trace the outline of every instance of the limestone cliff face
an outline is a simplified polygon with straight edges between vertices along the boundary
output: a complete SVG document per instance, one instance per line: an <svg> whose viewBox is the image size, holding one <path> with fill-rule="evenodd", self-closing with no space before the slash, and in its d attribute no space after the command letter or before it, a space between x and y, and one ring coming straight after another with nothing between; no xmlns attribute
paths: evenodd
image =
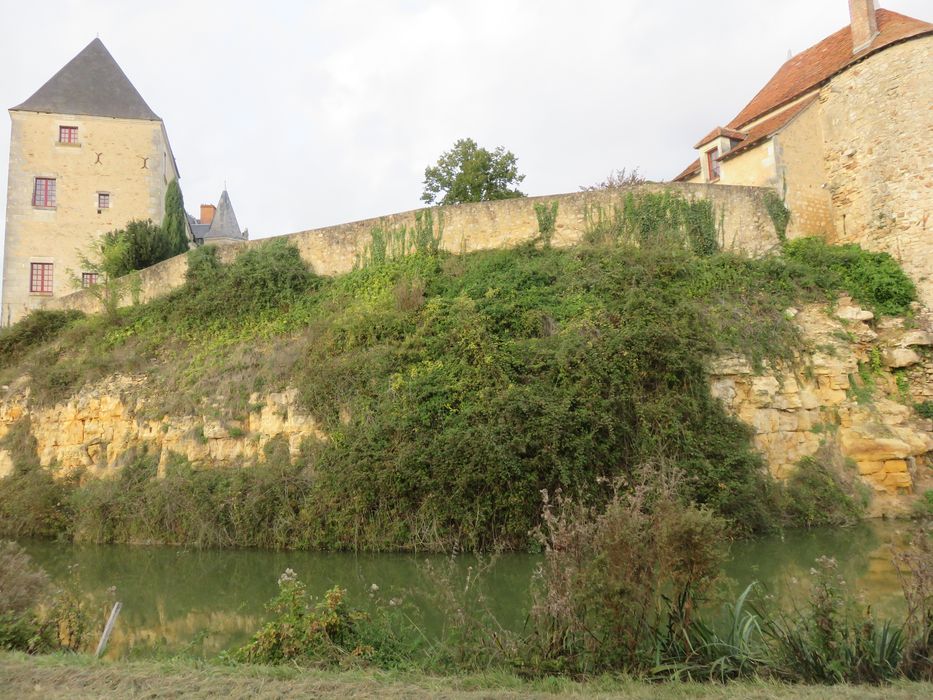
<svg viewBox="0 0 933 700"><path fill-rule="evenodd" d="M909 495L927 488L933 453L933 421L922 419L909 404L933 399L933 317L919 311L909 324L902 319L886 319L873 325L873 315L844 298L832 309L814 307L791 311L805 345L793 367L766 367L757 373L743 356L720 357L710 364L711 389L729 411L754 428L754 441L777 479L790 474L798 460L826 445L855 462L859 477L874 490L873 514L895 513L909 506ZM114 376L104 383L86 387L70 400L48 407L31 407L27 389L10 389L0 404L0 438L14 422L29 415L42 466L57 465L64 474L82 467L91 476L105 476L122 467L128 453L146 446L160 456L162 470L175 452L198 466L221 468L247 465L264 460L263 448L272 439L285 439L294 458L305 438L327 439L311 417L299 407L296 389L250 397L250 413L242 420L224 420L202 415L148 417L143 377ZM0 477L12 469L11 455L0 448Z"/></svg>
<svg viewBox="0 0 933 700"><path fill-rule="evenodd" d="M909 325L903 319L885 319L874 330L867 324L874 316L843 298L834 310L815 307L792 311L807 348L793 368L769 368L757 374L743 356L719 357L711 366L712 391L732 413L754 428L754 441L776 478L788 477L799 459L812 455L825 443L856 464L859 477L876 493L869 511L875 515L895 514L907 507L910 499L900 498L923 488L930 477L933 422L920 418L908 403L929 400L933 394L933 362L927 349L933 344L933 334L911 324L929 325L930 318L922 316Z"/></svg>
<svg viewBox="0 0 933 700"><path fill-rule="evenodd" d="M271 439L284 438L293 457L297 455L301 444L306 438L325 439L312 418L299 409L296 390L251 397L251 411L245 420L220 420L204 416L166 416L158 420L145 418L145 401L137 395L145 377L116 376L104 383L85 388L69 401L44 408L30 409L28 392L19 393L0 403L0 438L7 433L11 424L26 415L30 417L32 432L37 441L40 465L57 465L64 474L80 468L95 476L104 476L120 467L129 452L146 446L160 456L160 472L173 453L183 456L196 466L215 467L235 467L264 460L264 447ZM0 448L0 477L12 469L11 456Z"/></svg>

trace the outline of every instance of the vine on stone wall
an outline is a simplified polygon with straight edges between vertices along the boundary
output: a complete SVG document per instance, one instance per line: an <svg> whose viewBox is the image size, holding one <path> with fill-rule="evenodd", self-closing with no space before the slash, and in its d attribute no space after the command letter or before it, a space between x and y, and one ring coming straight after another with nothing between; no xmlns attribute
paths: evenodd
<svg viewBox="0 0 933 700"><path fill-rule="evenodd" d="M665 190L660 192L640 193L627 192L609 211L600 206L586 207L584 215L585 223L585 240L592 243L607 244L628 243L647 248L657 246L668 248L687 247L700 256L709 256L719 251L718 230L714 208L711 201L704 199L688 199L676 192Z"/></svg>
<svg viewBox="0 0 933 700"><path fill-rule="evenodd" d="M790 210L786 206L783 200L777 193L772 190L768 190L764 196L764 204L769 215L773 223L779 240L783 243L786 241L786 232L791 216Z"/></svg>
<svg viewBox="0 0 933 700"><path fill-rule="evenodd" d="M356 269L384 263L388 260L400 258L413 253L435 255L439 251L443 236L444 223L442 214L439 210L436 226L432 209L426 209L415 212L415 224L412 228L404 225L391 227L382 224L372 227L370 231L370 240L361 253L357 253L355 264Z"/></svg>
<svg viewBox="0 0 933 700"><path fill-rule="evenodd" d="M548 204L540 203L535 203L534 208L537 220L539 235L539 239L545 248L549 248L551 244L551 240L556 227L556 221L559 205L558 201L553 201Z"/></svg>

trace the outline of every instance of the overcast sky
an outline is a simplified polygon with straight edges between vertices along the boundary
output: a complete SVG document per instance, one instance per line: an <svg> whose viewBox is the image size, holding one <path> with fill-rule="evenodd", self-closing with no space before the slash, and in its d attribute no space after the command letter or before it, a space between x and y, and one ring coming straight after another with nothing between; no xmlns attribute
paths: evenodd
<svg viewBox="0 0 933 700"><path fill-rule="evenodd" d="M255 238L345 222L419 207L424 169L460 137L471 137L488 148L502 145L515 153L525 178L522 190L531 195L571 192L603 179L614 168L637 167L651 179L670 179L695 157L691 145L713 127L728 122L788 57L848 24L847 0L490 0L329 2L138 0L0 0L0 102L5 109L23 101L98 35L153 110L163 118L181 173L181 184L188 210L196 214L198 203L216 203L225 181L241 225ZM882 0L882 7L933 21L931 0ZM0 191L6 192L9 121L0 128Z"/></svg>

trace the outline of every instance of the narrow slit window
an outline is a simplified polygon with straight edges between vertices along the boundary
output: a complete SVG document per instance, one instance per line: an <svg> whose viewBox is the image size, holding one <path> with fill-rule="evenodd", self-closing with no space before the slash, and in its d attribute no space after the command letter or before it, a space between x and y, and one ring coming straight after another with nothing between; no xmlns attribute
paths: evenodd
<svg viewBox="0 0 933 700"><path fill-rule="evenodd" d="M53 290L53 263L31 263L30 286L30 292L40 294L51 294Z"/></svg>
<svg viewBox="0 0 933 700"><path fill-rule="evenodd" d="M707 157L709 177L710 181L717 180L720 178L720 164L718 158L718 148L714 148L706 153Z"/></svg>
<svg viewBox="0 0 933 700"><path fill-rule="evenodd" d="M56 180L52 178L43 178L37 177L35 179L33 199L33 206L39 207L52 208L56 207Z"/></svg>

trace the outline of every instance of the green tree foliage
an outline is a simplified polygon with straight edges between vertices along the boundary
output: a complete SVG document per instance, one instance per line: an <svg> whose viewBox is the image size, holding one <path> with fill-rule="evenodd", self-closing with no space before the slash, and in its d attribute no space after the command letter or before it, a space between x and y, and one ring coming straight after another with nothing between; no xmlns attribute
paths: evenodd
<svg viewBox="0 0 933 700"><path fill-rule="evenodd" d="M167 240L167 244L172 256L185 252L188 248L187 226L186 222L187 216L185 212L183 196L176 178L169 184L165 197L165 214L162 224L162 230Z"/></svg>
<svg viewBox="0 0 933 700"><path fill-rule="evenodd" d="M140 270L162 261L174 255L172 244L162 229L150 220L131 220L123 230L117 230L106 233L98 243L90 262L110 279L121 277L135 270Z"/></svg>
<svg viewBox="0 0 933 700"><path fill-rule="evenodd" d="M445 152L434 166L427 167L425 171L424 191L420 199L429 204L439 203L445 205L473 202L499 200L526 196L516 188L526 177L518 173L516 156L501 146L492 151L479 147L473 139L459 139L450 151Z"/></svg>

